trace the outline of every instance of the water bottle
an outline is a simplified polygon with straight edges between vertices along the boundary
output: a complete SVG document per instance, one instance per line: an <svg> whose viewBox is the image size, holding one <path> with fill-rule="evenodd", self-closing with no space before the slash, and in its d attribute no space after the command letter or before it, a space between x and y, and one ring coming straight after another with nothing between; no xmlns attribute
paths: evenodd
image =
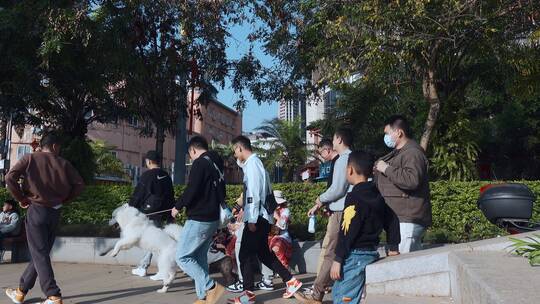
<svg viewBox="0 0 540 304"><path fill-rule="evenodd" d="M315 215L311 215L309 218L308 228L308 232L311 233L315 233L316 229L316 217Z"/></svg>

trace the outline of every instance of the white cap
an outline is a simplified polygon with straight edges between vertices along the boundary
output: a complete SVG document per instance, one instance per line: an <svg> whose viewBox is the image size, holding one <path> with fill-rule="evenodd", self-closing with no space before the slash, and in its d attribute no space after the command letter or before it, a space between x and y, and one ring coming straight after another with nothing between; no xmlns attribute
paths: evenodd
<svg viewBox="0 0 540 304"><path fill-rule="evenodd" d="M280 204L287 203L287 201L284 197L282 191L278 190L274 190L273 192L276 200L277 204Z"/></svg>

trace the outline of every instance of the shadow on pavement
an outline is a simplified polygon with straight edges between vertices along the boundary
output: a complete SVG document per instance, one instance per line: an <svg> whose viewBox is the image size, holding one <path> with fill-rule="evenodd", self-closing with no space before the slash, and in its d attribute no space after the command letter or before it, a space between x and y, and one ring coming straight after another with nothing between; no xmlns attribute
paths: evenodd
<svg viewBox="0 0 540 304"><path fill-rule="evenodd" d="M162 285L154 285L156 286L140 287L131 288L129 289L113 290L91 293L63 296L64 300L90 297L101 296L107 296L100 299L94 299L82 301L76 303L83 304L100 303L102 302L116 300L129 297L134 296L150 293L154 293L158 294L156 291L162 287ZM183 285L191 284L191 282L180 282L171 284L169 291L166 293L173 293L182 291L184 290L174 290L176 289L185 286Z"/></svg>

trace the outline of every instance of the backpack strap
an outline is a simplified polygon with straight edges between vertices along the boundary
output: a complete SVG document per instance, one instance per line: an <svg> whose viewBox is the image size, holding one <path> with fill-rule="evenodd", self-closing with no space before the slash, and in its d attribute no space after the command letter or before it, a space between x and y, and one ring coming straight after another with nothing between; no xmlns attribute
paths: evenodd
<svg viewBox="0 0 540 304"><path fill-rule="evenodd" d="M218 183L222 182L225 183L224 175L217 165L215 163L209 156L205 155L203 158L213 165L217 174L217 180L215 180L213 181L214 185L216 188L217 190ZM225 199L226 199L225 197L223 202L219 202L222 207L226 206Z"/></svg>
<svg viewBox="0 0 540 304"><path fill-rule="evenodd" d="M219 182L224 181L224 175L223 173L215 163L216 162L213 162L209 156L206 155L202 157L212 164L216 171L217 171L218 175L218 180Z"/></svg>

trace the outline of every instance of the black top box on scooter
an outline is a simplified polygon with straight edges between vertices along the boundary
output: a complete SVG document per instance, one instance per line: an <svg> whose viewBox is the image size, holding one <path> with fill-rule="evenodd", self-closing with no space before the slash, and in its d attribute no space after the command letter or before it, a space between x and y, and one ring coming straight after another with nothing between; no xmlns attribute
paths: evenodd
<svg viewBox="0 0 540 304"><path fill-rule="evenodd" d="M535 196L529 188L525 184L511 183L507 183L503 184L491 185L480 195L477 204L479 208L490 222L497 225L498 220L503 219L528 220L532 217L533 205L535 200Z"/></svg>

